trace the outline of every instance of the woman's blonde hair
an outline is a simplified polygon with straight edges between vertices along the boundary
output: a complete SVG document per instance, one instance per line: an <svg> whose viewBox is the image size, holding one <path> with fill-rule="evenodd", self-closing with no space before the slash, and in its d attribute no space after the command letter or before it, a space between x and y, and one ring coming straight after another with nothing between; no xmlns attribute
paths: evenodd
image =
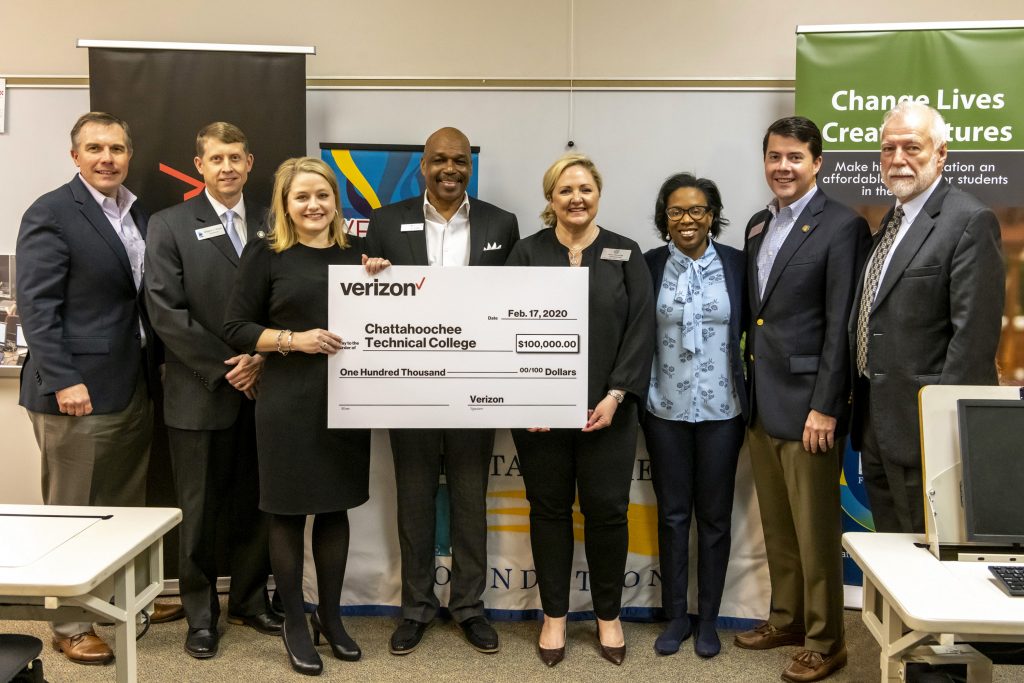
<svg viewBox="0 0 1024 683"><path fill-rule="evenodd" d="M565 170L577 164L587 169L594 178L599 195L603 188L603 180L593 161L588 157L582 154L568 153L559 158L548 168L543 177L542 183L543 191L547 204L540 214L541 219L546 227L553 227L556 223L556 217L551 205L551 201L556 183Z"/></svg>
<svg viewBox="0 0 1024 683"><path fill-rule="evenodd" d="M305 173L317 174L326 180L334 193L336 213L329 227L329 239L342 248L349 247L344 228L344 221L341 210L338 182L332 169L322 160L308 157L286 159L276 170L271 203L269 223L271 227L268 241L272 250L279 253L291 248L299 241L297 232L287 211L287 197L294 179L300 174Z"/></svg>

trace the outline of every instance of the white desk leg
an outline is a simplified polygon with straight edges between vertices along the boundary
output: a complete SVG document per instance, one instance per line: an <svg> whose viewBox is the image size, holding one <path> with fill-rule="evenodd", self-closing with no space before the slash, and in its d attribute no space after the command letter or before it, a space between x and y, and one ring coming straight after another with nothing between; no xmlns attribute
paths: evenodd
<svg viewBox="0 0 1024 683"><path fill-rule="evenodd" d="M137 596L135 582L135 557L117 572L115 580L114 593L115 606L122 610L125 616L124 621L115 622L115 666L117 683L137 683L137 654L135 638L136 632L136 621L139 610L137 604Z"/></svg>

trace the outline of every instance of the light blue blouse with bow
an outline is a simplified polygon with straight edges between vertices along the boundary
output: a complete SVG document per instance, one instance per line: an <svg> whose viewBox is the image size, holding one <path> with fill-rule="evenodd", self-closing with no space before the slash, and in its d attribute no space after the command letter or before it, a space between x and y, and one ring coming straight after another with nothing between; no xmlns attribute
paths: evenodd
<svg viewBox="0 0 1024 683"><path fill-rule="evenodd" d="M669 254L657 299L656 318L656 350L646 408L661 419L692 422L730 419L740 414L740 402L730 377L728 328L731 308L722 263L711 241L703 254L696 262L681 252L672 242L668 244Z"/></svg>

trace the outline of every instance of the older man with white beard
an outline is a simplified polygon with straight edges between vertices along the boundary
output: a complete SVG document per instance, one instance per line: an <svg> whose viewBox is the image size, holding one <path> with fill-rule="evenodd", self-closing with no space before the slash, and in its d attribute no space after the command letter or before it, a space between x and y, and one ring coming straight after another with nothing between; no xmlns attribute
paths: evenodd
<svg viewBox="0 0 1024 683"><path fill-rule="evenodd" d="M851 444L861 451L865 484L877 532L925 532L925 515L917 399L920 388L930 384L997 385L996 358L1006 286L999 224L991 209L941 178L947 155L948 126L937 111L919 102L903 102L885 115L881 137L881 164L883 181L897 200L874 238L874 246L860 281L849 325L852 365L855 375Z"/></svg>

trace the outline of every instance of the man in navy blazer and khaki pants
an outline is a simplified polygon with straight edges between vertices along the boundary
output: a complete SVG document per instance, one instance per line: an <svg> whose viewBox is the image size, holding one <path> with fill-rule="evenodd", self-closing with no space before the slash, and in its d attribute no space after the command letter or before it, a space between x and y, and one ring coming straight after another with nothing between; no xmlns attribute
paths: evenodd
<svg viewBox="0 0 1024 683"><path fill-rule="evenodd" d="M207 186L197 197L157 213L151 218L147 254L146 298L153 325L165 344L164 411L178 503L183 512L179 548L179 581L182 602L189 624L184 650L199 659L215 656L218 649L218 529L223 518L230 521L230 533L225 540L231 581L227 618L230 623L249 625L262 633L276 635L281 631L281 620L269 607L265 588L269 571L267 520L258 508L259 488L255 433L254 400L263 365L262 355L237 354L221 337L226 306L234 283L242 246L263 231L265 209L243 197L243 189L254 161L244 132L229 122L213 122L197 133L195 163Z"/></svg>
<svg viewBox="0 0 1024 683"><path fill-rule="evenodd" d="M149 325L141 294L147 219L136 204L136 197L123 186L133 149L127 123L109 114L92 112L79 118L71 132L71 156L80 172L70 182L38 198L23 215L17 242L17 303L29 349L21 376L20 404L27 408L42 455L43 500L48 505L144 506L153 413L147 382L155 365L157 341ZM89 623L54 623L54 645L75 663L107 663L114 657L109 647L95 635Z"/></svg>
<svg viewBox="0 0 1024 683"><path fill-rule="evenodd" d="M971 195L952 186L941 177L947 154L947 126L938 112L922 103L904 102L886 115L882 128L881 159L882 179L898 201L884 220L859 286L849 328L854 385L853 447L861 449L864 478L876 532L925 532L925 516L918 411L918 391L929 384L997 385L996 359L1005 294L1005 273L999 225L994 213Z"/></svg>
<svg viewBox="0 0 1024 683"><path fill-rule="evenodd" d="M396 476L402 587L402 622L391 637L390 652L400 656L412 652L439 609L434 591L435 504L440 467L444 466L451 507L452 563L448 611L461 626L469 643L480 652L493 653L499 649L498 636L485 618L482 594L486 586L486 494L495 430L467 429L392 429L390 435ZM374 272L385 258L395 265L469 266L503 266L519 236L516 216L488 203L467 197L466 187L472 173L471 147L464 133L454 128L441 128L427 139L420 167L426 182L426 194L374 210L367 231L368 270Z"/></svg>
<svg viewBox="0 0 1024 683"><path fill-rule="evenodd" d="M816 681L845 666L839 484L845 435L848 429L850 385L847 327L857 275L870 239L867 223L845 206L828 198L815 184L821 161L822 139L818 126L804 117L788 117L771 124L763 142L765 177L775 197L768 209L755 214L746 227L746 245L751 323L747 338L751 414L748 443L764 533L772 590L770 618L755 629L736 635L736 645L748 649L768 649L785 645L803 646L781 677L791 681Z"/></svg>

